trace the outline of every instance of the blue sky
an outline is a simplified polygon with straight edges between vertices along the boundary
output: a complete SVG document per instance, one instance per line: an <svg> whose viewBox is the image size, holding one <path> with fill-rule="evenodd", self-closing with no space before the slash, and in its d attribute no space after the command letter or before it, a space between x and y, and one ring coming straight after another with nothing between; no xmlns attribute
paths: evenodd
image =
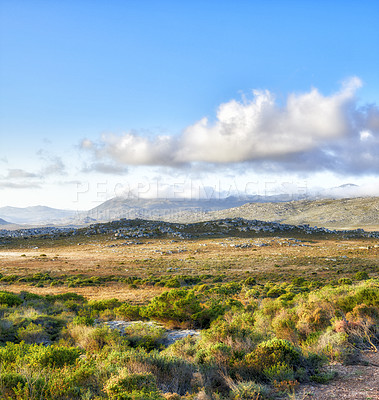
<svg viewBox="0 0 379 400"><path fill-rule="evenodd" d="M138 195L154 195L156 185L160 187L159 195L189 195L191 186L214 189L215 193L245 192L247 186L262 195L269 190L326 187L352 182L362 187L360 194L377 194L379 170L379 119L378 103L379 83L379 3L375 1L178 1L44 1L0 0L0 205L23 206L41 204L62 208L87 209L110 197L130 191Z"/></svg>

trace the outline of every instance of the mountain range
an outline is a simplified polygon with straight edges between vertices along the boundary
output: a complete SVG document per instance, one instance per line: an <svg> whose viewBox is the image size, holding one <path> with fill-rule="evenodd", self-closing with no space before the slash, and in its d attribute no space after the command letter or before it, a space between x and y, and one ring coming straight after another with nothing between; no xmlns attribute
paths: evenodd
<svg viewBox="0 0 379 400"><path fill-rule="evenodd" d="M170 199L164 198L148 199L144 199L116 197L105 202L86 213L81 214L81 218L94 221L109 221L123 218L132 219L138 218L155 220L160 219L168 221L175 221L179 215L195 215L238 207L253 201L265 201L259 196L251 196L242 198L230 197L217 199L192 199L178 198ZM283 201L281 197L276 196L272 201Z"/></svg>
<svg viewBox="0 0 379 400"><path fill-rule="evenodd" d="M0 218L7 221L12 224L16 224L41 225L63 223L67 220L75 217L77 212L70 210L64 210L52 208L44 206L34 206L22 208L18 207L5 206L0 208Z"/></svg>
<svg viewBox="0 0 379 400"><path fill-rule="evenodd" d="M331 199L309 200L305 200L277 203L249 203L239 207L226 210L207 213L206 218L210 220L224 218L235 218L239 217L252 220L254 219L296 225L308 224L312 226L326 227L333 229L349 229L362 228L379 230L379 197L368 197L365 198Z"/></svg>
<svg viewBox="0 0 379 400"><path fill-rule="evenodd" d="M99 222L106 222L123 218L130 219L139 218L143 219L182 223L195 222L227 218L242 218L284 223L295 225L307 224L315 226L337 229L350 228L360 228L379 229L379 197L352 198L342 199L325 199L284 201L286 196L276 196L272 198L254 196L245 198L231 197L220 199L202 199L198 200L182 199L142 199L118 197L111 199L88 211L79 212L68 210L62 210L41 206L23 208L11 207L0 207L0 225L6 228L8 223L32 226L41 225L73 225L79 226Z"/></svg>

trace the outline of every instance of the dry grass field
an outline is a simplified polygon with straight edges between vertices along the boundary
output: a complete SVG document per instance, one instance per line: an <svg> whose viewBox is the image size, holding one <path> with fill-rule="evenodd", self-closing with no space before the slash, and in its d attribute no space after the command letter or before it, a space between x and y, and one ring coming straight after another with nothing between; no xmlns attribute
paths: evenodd
<svg viewBox="0 0 379 400"><path fill-rule="evenodd" d="M168 288L157 285L132 285L123 281L123 277L140 279L182 276L192 276L225 282L240 281L252 276L260 283L264 284L267 279L274 282L287 281L299 276L307 279L318 280L323 282L337 280L342 277L352 277L359 271L366 271L370 277L377 277L379 269L379 239L347 239L340 235L285 237L255 234L250 237L240 237L236 236L202 239L185 239L177 240L153 238L127 241L116 239L111 235L84 236L80 237L44 240L36 238L16 239L5 245L0 246L0 272L4 277L15 275L17 279L0 281L1 289L15 292L26 291L42 294L54 294L68 292L75 292L83 295L90 299L116 298L140 304L145 302ZM37 274L49 274L58 284L23 282L24 278ZM87 278L96 277L104 278L105 282L88 285L84 282L70 285L66 280L71 277Z"/></svg>

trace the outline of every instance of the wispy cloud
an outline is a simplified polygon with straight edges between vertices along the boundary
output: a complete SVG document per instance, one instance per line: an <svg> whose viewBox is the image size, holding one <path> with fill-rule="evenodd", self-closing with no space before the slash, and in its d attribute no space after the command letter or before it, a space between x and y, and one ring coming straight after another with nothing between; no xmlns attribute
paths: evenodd
<svg viewBox="0 0 379 400"><path fill-rule="evenodd" d="M94 142L87 139L82 142L81 148L91 152L97 160L111 160L119 165L149 165L179 167L192 164L203 163L221 165L248 163L258 170L274 171L279 170L305 171L326 170L355 174L379 172L379 108L375 105L358 106L355 94L361 85L360 78L354 77L346 81L338 92L328 96L323 95L315 88L306 93L290 94L284 105L279 105L270 91L253 91L253 99L233 100L220 105L214 122L205 117L184 130L179 136L146 136L133 131L119 136L111 134L103 136L99 142Z"/></svg>
<svg viewBox="0 0 379 400"><path fill-rule="evenodd" d="M64 163L61 158L61 157L49 154L46 150L40 149L37 153L40 159L44 162L44 166L40 169L39 175L43 178L50 175L66 175L66 167Z"/></svg>
<svg viewBox="0 0 379 400"><path fill-rule="evenodd" d="M0 189L35 189L40 188L40 184L38 182L39 175L31 172L26 171L22 169L14 168L16 169L8 169L7 175L0 176Z"/></svg>
<svg viewBox="0 0 379 400"><path fill-rule="evenodd" d="M128 173L128 169L123 165L110 164L98 162L87 165L87 164L82 168L82 172L88 173L97 172L105 174L118 175L124 175Z"/></svg>
<svg viewBox="0 0 379 400"><path fill-rule="evenodd" d="M51 158L50 162L42 168L40 173L42 177L44 177L48 175L64 175L66 174L65 165L60 157L55 157Z"/></svg>
<svg viewBox="0 0 379 400"><path fill-rule="evenodd" d="M8 173L5 179L18 179L33 178L38 177L38 175L34 173L29 172L22 169L8 169Z"/></svg>
<svg viewBox="0 0 379 400"><path fill-rule="evenodd" d="M16 183L12 182L0 181L0 189L40 189L41 187L38 183L24 182L18 182Z"/></svg>

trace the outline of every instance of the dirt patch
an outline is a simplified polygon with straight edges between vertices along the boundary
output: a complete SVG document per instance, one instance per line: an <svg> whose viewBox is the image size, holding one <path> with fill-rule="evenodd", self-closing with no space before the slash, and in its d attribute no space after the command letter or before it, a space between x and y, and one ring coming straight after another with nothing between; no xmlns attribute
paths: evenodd
<svg viewBox="0 0 379 400"><path fill-rule="evenodd" d="M297 392L296 400L312 399L323 400L337 399L342 400L379 400L379 352L362 352L362 362L358 365L343 365L337 364L328 366L328 370L337 372L337 376L334 380L324 385L318 384L302 385Z"/></svg>

